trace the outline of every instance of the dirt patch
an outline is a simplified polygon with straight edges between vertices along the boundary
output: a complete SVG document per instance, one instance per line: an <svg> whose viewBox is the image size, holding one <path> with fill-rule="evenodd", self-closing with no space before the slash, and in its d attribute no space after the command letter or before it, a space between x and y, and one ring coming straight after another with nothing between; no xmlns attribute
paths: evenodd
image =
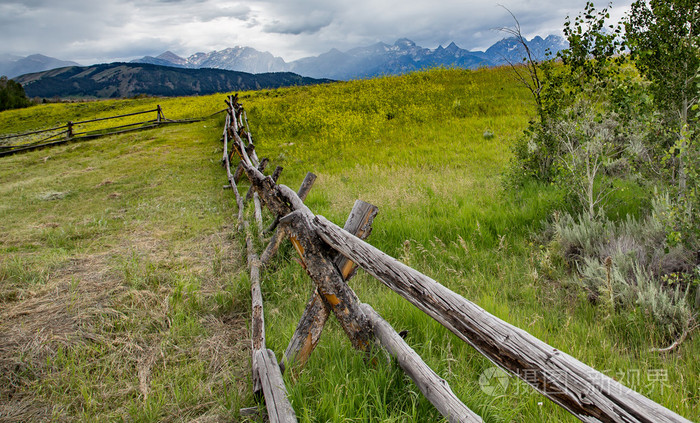
<svg viewBox="0 0 700 423"><path fill-rule="evenodd" d="M52 228L56 228L60 226L60 224L53 222L48 222L36 226L34 227L41 229Z"/></svg>
<svg viewBox="0 0 700 423"><path fill-rule="evenodd" d="M129 416L124 404L136 395L144 404L153 393L152 376L195 358L208 370L200 388L214 394L221 385L236 386L242 398L247 388L249 345L245 313L211 312L204 306L194 317L205 330L192 341L178 346L178 338L171 335L173 296L178 296L176 282L181 278L196 278L200 284L197 295L204 304L227 288L232 277L239 271L240 254L223 227L221 233L206 235L186 243L187 247L174 246L153 232L129 233L113 251L74 257L52 272L47 283L23 291L23 297L0 306L0 422L51 421L59 415L68 420L78 419L80 411L91 404L82 404L81 392L70 392L70 371L58 360L64 353L81 361L71 364L114 376L115 382L98 390L96 402L106 408L104 417ZM230 420L231 412L212 399L211 403L188 413L206 421ZM65 392L45 393L46 385L54 384ZM171 404L175 414L179 405ZM178 419L173 413L167 419Z"/></svg>
<svg viewBox="0 0 700 423"><path fill-rule="evenodd" d="M63 192L55 191L49 191L51 192L46 192L39 195L37 199L44 201L52 201L59 200L64 198L68 195L68 191Z"/></svg>

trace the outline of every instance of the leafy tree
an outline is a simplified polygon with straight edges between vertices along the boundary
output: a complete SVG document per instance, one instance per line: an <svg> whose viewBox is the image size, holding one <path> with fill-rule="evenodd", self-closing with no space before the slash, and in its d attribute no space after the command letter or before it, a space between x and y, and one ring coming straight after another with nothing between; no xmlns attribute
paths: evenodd
<svg viewBox="0 0 700 423"><path fill-rule="evenodd" d="M651 82L650 86L657 109L663 117L666 129L673 135L670 142L675 159L679 189L686 190L688 173L685 162L697 132L699 88L700 76L700 3L696 0L652 0L648 2L637 0L632 5L631 12L626 23L626 36L632 57L641 74Z"/></svg>
<svg viewBox="0 0 700 423"><path fill-rule="evenodd" d="M622 29L620 25L606 25L606 20L610 18L608 9L611 5L597 12L593 2L587 2L584 11L571 21L570 16L566 19L563 32L569 44L569 48L562 51L559 55L564 63L568 68L569 82L578 87L595 82L604 83L619 70L619 64L624 58L620 53L624 43L621 37Z"/></svg>
<svg viewBox="0 0 700 423"><path fill-rule="evenodd" d="M650 81L655 100L660 111L669 111L667 118L671 121L675 121L679 135L684 127L698 116L691 116L691 111L698 102L698 84L700 76L700 3L696 0L652 0L648 2L638 0L632 4L631 12L626 23L626 36L632 57L641 73Z"/></svg>
<svg viewBox="0 0 700 423"><path fill-rule="evenodd" d="M658 142L665 152L666 174L675 187L676 200L670 212L675 215L669 233L671 241L695 244L700 237L700 229L697 224L700 214L700 150L696 139L700 136L698 105L700 94L700 3L696 0L656 0L644 1L638 0L633 3L626 25L626 36L631 54L639 71L649 82L653 100L662 122L664 131L656 136Z"/></svg>
<svg viewBox="0 0 700 423"><path fill-rule="evenodd" d="M553 182L561 177L562 170L568 173L569 169L562 157L568 155L578 156L578 148L589 149L577 142L572 144L569 137L563 137L561 122L573 119L580 115L576 112L578 100L584 99L591 104L591 110L601 118L604 109L616 111L623 105L629 105L628 96L638 94L639 89L631 83L631 76L619 71L624 58L620 54L623 44L621 26L605 25L610 16L606 7L598 12L592 2L587 2L585 10L574 19L567 18L563 29L570 47L557 54L564 66L557 65L554 60L535 61L528 54L522 67L527 73L520 72L513 66L518 79L530 89L535 99L539 119L531 123L521 140L515 145L514 152L516 162L512 171L520 172L520 176L530 177L547 182ZM507 31L525 44L524 39L519 35L520 29L517 24L514 30Z"/></svg>
<svg viewBox="0 0 700 423"><path fill-rule="evenodd" d="M569 198L573 214L565 213L558 225L556 242L551 243L552 255L559 254L577 271L575 278L597 298L603 293L615 312L621 306L628 310L642 309L651 315L661 334L670 339L680 336L667 350L673 349L695 329L700 299L700 165L698 98L700 93L700 2L696 0L636 0L623 26L608 24L608 8L597 11L592 2L587 2L584 11L572 20L568 16L563 29L570 47L560 53L561 64L530 62L518 69L541 76L535 85L519 74L522 83L530 82L540 120L532 122L515 146L515 159L508 182L523 183L522 176L558 185ZM609 198L615 198L614 191L637 183L648 190L653 210L641 220L628 217L621 223L609 222L604 212ZM586 246L601 245L597 251L586 251Z"/></svg>
<svg viewBox="0 0 700 423"><path fill-rule="evenodd" d="M27 107L31 105L32 103L27 97L22 86L18 83L4 76L0 77L0 111L11 109Z"/></svg>

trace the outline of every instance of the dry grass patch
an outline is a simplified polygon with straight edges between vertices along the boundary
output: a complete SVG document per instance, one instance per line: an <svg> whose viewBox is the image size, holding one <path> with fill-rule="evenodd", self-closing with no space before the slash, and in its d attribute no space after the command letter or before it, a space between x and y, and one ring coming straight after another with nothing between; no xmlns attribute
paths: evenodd
<svg viewBox="0 0 700 423"><path fill-rule="evenodd" d="M146 231L135 232L109 252L71 256L54 270L44 275L44 282L22 288L21 294L6 299L0 312L0 421L80 420L94 418L176 421L202 417L207 421L231 420L247 391L248 339L244 310L231 285L237 278L238 249L223 231L190 240L183 248ZM169 386L167 382L190 383L192 372L197 375L195 385L186 387L189 397L182 391L185 387Z"/></svg>
<svg viewBox="0 0 700 423"><path fill-rule="evenodd" d="M334 213L349 212L355 200L359 198L385 209L390 209L425 206L437 195L442 203L453 202L455 198L463 195L475 186L476 181L472 173L463 168L448 167L435 169L425 169L417 167L397 167L375 165L357 166L341 173L320 173L316 184L323 187L323 191ZM494 187L499 182L494 179Z"/></svg>

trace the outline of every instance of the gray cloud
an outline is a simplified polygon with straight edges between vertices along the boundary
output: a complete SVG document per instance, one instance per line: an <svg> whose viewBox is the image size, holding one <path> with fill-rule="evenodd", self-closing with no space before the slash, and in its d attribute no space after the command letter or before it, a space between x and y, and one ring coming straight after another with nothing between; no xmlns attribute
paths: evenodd
<svg viewBox="0 0 700 423"><path fill-rule="evenodd" d="M333 21L332 17L329 13L314 11L309 14L310 15L295 17L294 19L283 21L276 20L264 26L263 31L267 33L286 34L298 35L303 34L314 34L318 32L323 28L328 26Z"/></svg>
<svg viewBox="0 0 700 423"><path fill-rule="evenodd" d="M248 6L241 4L237 4L235 5L227 5L223 6L220 10L220 16L225 16L232 17L244 21L248 21L252 16L252 10Z"/></svg>
<svg viewBox="0 0 700 423"><path fill-rule="evenodd" d="M236 45L244 45L271 52L290 60L308 55L317 55L334 47L345 50L378 42L393 43L397 38L407 37L430 49L454 41L463 49L485 48L505 36L493 29L514 24L511 17L503 8L491 3L473 0L443 0L431 2L412 0L260 0L105 0L0 0L0 39L7 40L0 48L0 54L9 53L24 56L37 53L84 63L90 60L126 59L146 55L156 55L167 49L186 56L197 51L219 50ZM585 0L523 0L510 4L503 2L517 17L527 37L560 33L565 17L575 15L585 7ZM624 0L622 9L630 4L630 0Z"/></svg>

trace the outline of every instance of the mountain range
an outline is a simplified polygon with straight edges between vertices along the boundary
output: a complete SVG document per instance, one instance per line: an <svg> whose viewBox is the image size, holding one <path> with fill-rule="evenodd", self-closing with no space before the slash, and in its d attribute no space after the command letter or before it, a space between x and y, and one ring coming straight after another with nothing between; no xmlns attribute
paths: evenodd
<svg viewBox="0 0 700 423"><path fill-rule="evenodd" d="M485 51L470 51L460 48L453 42L446 47L440 46L432 50L419 46L414 42L405 38L397 40L393 45L380 42L370 46L356 48L343 52L333 49L318 56L308 57L288 62L267 52L262 52L250 47L235 47L207 53L197 53L185 58L180 57L169 51L155 57L149 56L131 61L137 63L145 63L184 68L211 68L232 70L252 73L273 72L292 72L308 77L344 80L385 75L394 75L437 66L472 68L496 66L508 63L521 63L525 55L525 50L515 37L500 40ZM561 36L551 35L545 38L537 36L526 42L536 58L544 58L546 51L557 52L569 46Z"/></svg>
<svg viewBox="0 0 700 423"><path fill-rule="evenodd" d="M71 61L65 61L46 56L39 54L35 54L26 57L22 57L13 55L0 55L0 75L4 75L11 78L28 73L37 72L61 67L72 66L79 66L79 64Z"/></svg>
<svg viewBox="0 0 700 423"><path fill-rule="evenodd" d="M237 91L323 83L331 80L309 78L288 72L255 74L210 68L196 69L188 69L139 63L111 63L84 67L72 66L23 75L13 79L22 85L28 97L51 98L55 97L66 98L70 97L77 98L121 98L139 95L164 96L177 96L200 95Z"/></svg>
<svg viewBox="0 0 700 423"><path fill-rule="evenodd" d="M15 56L0 56L0 75L8 75L21 84L29 97L86 97L105 98L128 97L140 94L163 96L200 95L211 93L321 83L331 80L345 80L386 75L395 75L438 66L469 68L487 67L521 62L525 54L523 46L514 38L506 38L494 44L485 51L470 51L462 49L453 42L446 47L424 48L404 37L393 44L377 43L370 46L355 48L344 52L334 49L320 55L288 62L267 52L262 52L250 47L237 47L206 53L197 53L184 59L169 51L154 57L149 56L127 63L102 64L82 67L73 62L68 62L40 55L34 55L23 58ZM569 46L562 37L551 35L545 38L536 37L526 42L536 58L544 58L546 51L555 53Z"/></svg>

